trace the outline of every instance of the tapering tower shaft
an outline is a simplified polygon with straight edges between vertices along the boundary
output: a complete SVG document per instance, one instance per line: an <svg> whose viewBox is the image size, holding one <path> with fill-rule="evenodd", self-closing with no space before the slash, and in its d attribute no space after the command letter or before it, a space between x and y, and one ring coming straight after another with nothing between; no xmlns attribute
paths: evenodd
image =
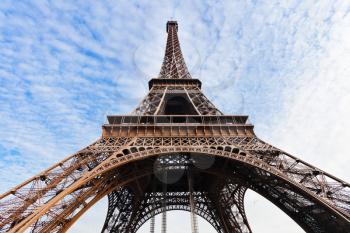
<svg viewBox="0 0 350 233"><path fill-rule="evenodd" d="M158 77L154 78L149 81L149 93L132 113L132 115L223 115L206 97L201 90L201 81L197 79L192 78L185 63L181 50L177 32L178 30L178 26L176 21L169 21L167 24L167 31L168 35L163 63Z"/></svg>
<svg viewBox="0 0 350 233"><path fill-rule="evenodd" d="M169 21L167 24L167 32L168 34L166 48L163 62L159 76L160 79L190 79L191 77L186 65L182 54L178 37L177 33L178 29L178 25L176 21Z"/></svg>

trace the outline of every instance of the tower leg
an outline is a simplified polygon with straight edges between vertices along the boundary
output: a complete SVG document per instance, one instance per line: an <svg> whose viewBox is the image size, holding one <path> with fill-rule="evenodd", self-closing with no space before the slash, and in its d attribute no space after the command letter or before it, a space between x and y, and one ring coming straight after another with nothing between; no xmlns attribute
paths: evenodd
<svg viewBox="0 0 350 233"><path fill-rule="evenodd" d="M155 231L155 216L152 216L150 224L150 233L154 233Z"/></svg>
<svg viewBox="0 0 350 233"><path fill-rule="evenodd" d="M109 196L109 209L106 220L103 227L102 232L102 233L117 232L123 232L122 229L125 229L125 224L126 226L129 222L131 217L132 212L133 200L133 196L130 190L124 189L121 190L116 192L111 193Z"/></svg>
<svg viewBox="0 0 350 233"><path fill-rule="evenodd" d="M224 186L221 191L217 190L217 192L210 194L210 198L213 204L216 213L220 221L222 232L227 233L250 233L252 232L248 223L244 210L244 204L243 200L246 188L236 184L232 185L228 185Z"/></svg>
<svg viewBox="0 0 350 233"><path fill-rule="evenodd" d="M166 233L167 225L166 205L167 184L167 172L165 169L163 172L163 193L162 210L162 218L161 233Z"/></svg>
<svg viewBox="0 0 350 233"><path fill-rule="evenodd" d="M197 217L195 213L195 201L193 195L193 182L191 172L192 171L188 170L188 176L187 174L188 179L189 191L189 197L191 213L191 227L192 233L198 233L198 230Z"/></svg>

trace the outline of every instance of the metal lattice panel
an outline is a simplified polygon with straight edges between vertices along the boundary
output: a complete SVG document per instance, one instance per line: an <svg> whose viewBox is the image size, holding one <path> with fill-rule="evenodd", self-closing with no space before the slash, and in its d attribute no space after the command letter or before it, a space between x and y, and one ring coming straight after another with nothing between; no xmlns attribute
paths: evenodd
<svg viewBox="0 0 350 233"><path fill-rule="evenodd" d="M216 108L206 97L201 91L198 87L178 87L172 86L166 87L158 86L154 86L150 91L147 96L143 99L139 105L133 112L133 114L138 115L155 115L160 114L160 111L164 105L164 97L168 94L183 94L188 97L191 103L194 107L199 115L223 115L221 111Z"/></svg>
<svg viewBox="0 0 350 233"><path fill-rule="evenodd" d="M205 154L226 158L244 163L256 168L254 179L260 178L258 187L249 187L254 182L248 181L246 186L260 192L273 202L278 204L282 195L287 201L283 202L289 205L280 208L287 212L297 208L300 212L301 206L311 211L312 215L308 214L303 215L306 220L318 227L314 211L330 214L338 220L342 218L349 219L348 197L350 188L349 184L330 177L325 172L317 173L311 171L321 171L311 166L305 167L302 161L298 160L298 165L291 166L294 162L287 159L285 153L275 149L265 150L266 153L274 153L272 160L269 155L263 158L260 150L245 150L232 142L240 143L250 148L249 143L257 142L257 140L248 140L240 138L186 138L180 139L146 138L132 139L125 138L121 139L104 139L84 150L85 155L79 154L82 159L98 149L99 153L93 156L104 158L100 164L92 169L88 167L92 160L85 160L78 163L72 163L72 167L61 171L59 176L61 180L60 185L46 185L42 174L28 183L29 187L37 186L29 190L24 185L6 195L7 201L1 200L1 212L4 217L1 222L1 231L5 232L15 226L23 224L20 220L25 218L35 233L46 229L54 229L58 232L70 222L91 203L86 200L97 200L112 191L112 187L116 188L115 184L123 184L123 180L128 180L130 176L134 176L132 169L124 172L116 169L124 164L158 155L183 152L192 153L192 155ZM43 203L35 208L28 204L28 200L19 197L29 197L33 203ZM176 142L171 146L161 144L172 141ZM311 232L322 232L313 227ZM333 190L333 194L327 196L328 190ZM53 169L46 173L46 178L50 175ZM118 148L112 154L111 147ZM147 173L141 170L139 172L143 175ZM107 143L106 148L100 143ZM105 158L107 152L111 156ZM22 215L18 215L18 211L22 211ZM63 163L56 165L61 168ZM115 171L111 176L109 171ZM322 186L324 192L319 192ZM72 174L76 180L72 181ZM42 184L38 186L39 179ZM17 225L12 223L19 221ZM305 175L310 173L315 175ZM143 147L147 144L148 148ZM18 210L21 208L26 211Z"/></svg>
<svg viewBox="0 0 350 233"><path fill-rule="evenodd" d="M180 210L191 211L190 193L187 189L186 178L184 183L174 186L168 185L169 190L164 198L162 190L155 190L154 186L157 182L156 178L147 182L154 188L144 189L135 188L136 184L127 186L129 189L138 190L143 190L136 196L140 197L138 205L136 203L130 205L128 201L125 205L137 207L131 211L125 211L124 202L119 199L114 197L123 195L123 192L118 191L109 196L109 209L103 232L135 232L148 220L160 213L171 210ZM236 184L223 186L224 181L219 177L220 182L215 182L216 185L211 185L206 189L201 185L194 186L193 194L194 212L205 219L219 232L251 232L244 212L243 201L244 194L246 189ZM158 158L156 164L161 164L163 170L171 171L184 169L188 176L190 168L194 163L193 158L185 154L181 155L178 154L174 155L170 155ZM116 222L122 222L119 218L121 212L128 216L134 214L134 217L128 217L122 227L109 227ZM198 181L194 175L193 177L194 182ZM165 210L163 207L165 199ZM142 181L144 185L147 181ZM184 191L174 191L180 189ZM229 203L225 199L230 199ZM147 166L147 163L142 165Z"/></svg>
<svg viewBox="0 0 350 233"><path fill-rule="evenodd" d="M166 91L166 87L153 87L148 94L142 101L139 105L133 112L133 114L138 115L155 115L161 103L162 97L165 95Z"/></svg>
<svg viewBox="0 0 350 233"><path fill-rule="evenodd" d="M192 77L189 73L182 54L178 37L177 33L178 27L177 22L168 22L167 26L167 30L168 34L166 47L165 54L163 62L159 76L159 78L164 79L188 79Z"/></svg>

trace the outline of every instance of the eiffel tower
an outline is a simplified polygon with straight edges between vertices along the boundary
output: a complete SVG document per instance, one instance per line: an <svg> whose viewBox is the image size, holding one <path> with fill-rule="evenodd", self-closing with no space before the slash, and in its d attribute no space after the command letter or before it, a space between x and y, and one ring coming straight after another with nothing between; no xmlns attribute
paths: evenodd
<svg viewBox="0 0 350 233"><path fill-rule="evenodd" d="M164 59L159 76L149 81L149 92L134 111L129 115L107 115L108 122L102 126L102 137L95 142L0 196L0 232L65 232L92 206L108 194L108 210L102 232L135 233L147 220L151 222L150 232L154 232L155 223L154 216L160 213L162 221L161 228L163 233L167 231L166 212L172 210L182 210L191 212L192 232L198 232L196 216L200 216L206 220L220 233L245 233L252 232L245 213L244 198L247 188L257 192L283 211L307 232L322 233L350 233L350 184L343 181L259 139L253 131L253 125L247 122L248 117L239 115L225 115L212 104L201 91L201 81L191 77L183 58L177 33L178 25L176 21L169 21L166 26L167 40Z"/></svg>

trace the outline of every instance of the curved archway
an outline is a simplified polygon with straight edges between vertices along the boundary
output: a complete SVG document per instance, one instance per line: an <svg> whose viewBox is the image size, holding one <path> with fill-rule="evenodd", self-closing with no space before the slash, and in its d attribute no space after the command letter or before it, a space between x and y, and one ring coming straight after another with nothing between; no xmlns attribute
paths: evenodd
<svg viewBox="0 0 350 233"><path fill-rule="evenodd" d="M304 232L296 223L271 203L263 197L253 191L249 190L245 196L245 206L247 217L254 233L254 229L259 229L266 233L272 230L272 229L277 232L300 233ZM106 197L95 205L74 224L69 231L71 233L88 232L99 232L102 228L105 218L105 211L108 207L108 201ZM187 211L176 210L172 211L168 211L167 222L169 226L175 226L183 232L187 232L190 228L190 213ZM216 232L215 228L207 221L198 215L199 216L198 220L199 232L203 229L212 233ZM150 231L150 219L145 224L140 227L137 233L145 233ZM159 227L161 224L161 219L159 219L160 214L158 214L155 223L156 228L155 232L160 232ZM174 233L170 227L166 232ZM95 224L97 220L98 224Z"/></svg>
<svg viewBox="0 0 350 233"><path fill-rule="evenodd" d="M116 169L121 168L125 165L129 165L137 161L144 161L148 159L160 157L171 154L178 153L196 153L217 158L214 165L210 169L202 170L209 174L211 174L213 168L218 169L219 173L232 178L235 182L239 180L242 184L256 191L272 202L286 213L308 232L321 232L327 230L331 227L338 227L340 233L346 228L347 221L343 216L311 192L307 190L300 185L289 179L276 169L267 166L264 162L249 156L247 152L236 154L222 150L203 148L183 147L181 148L157 148L140 152L133 153L116 158L112 158L94 169L91 176L82 177L84 183L72 185L72 187L57 195L53 200L57 202L69 193L90 182L108 181L107 177L115 179L115 173ZM115 189L111 186L91 200L91 203L97 202L101 198ZM77 213L65 226L67 226L76 220L90 205L85 205L87 206ZM327 211L333 214L333 219L322 219L321 215ZM38 216L50 208L46 207L38 211ZM312 207L311 211L304 212L305 208L309 208ZM220 166L225 163L225 170ZM297 195L299 201L294 201ZM294 202L289 202L292 198ZM123 185L122 181L119 185Z"/></svg>
<svg viewBox="0 0 350 233"><path fill-rule="evenodd" d="M187 232L191 232L191 226L190 213L186 211L178 210L167 211L167 225L170 226L176 226L176 228L172 227L168 227L167 232L170 233ZM198 232L215 233L217 232L213 226L204 219L201 217L197 215L198 227ZM149 220L142 226L140 228L136 233L149 233L150 231L150 223L151 221ZM155 232L160 232L161 222L161 214L159 214L155 216Z"/></svg>

